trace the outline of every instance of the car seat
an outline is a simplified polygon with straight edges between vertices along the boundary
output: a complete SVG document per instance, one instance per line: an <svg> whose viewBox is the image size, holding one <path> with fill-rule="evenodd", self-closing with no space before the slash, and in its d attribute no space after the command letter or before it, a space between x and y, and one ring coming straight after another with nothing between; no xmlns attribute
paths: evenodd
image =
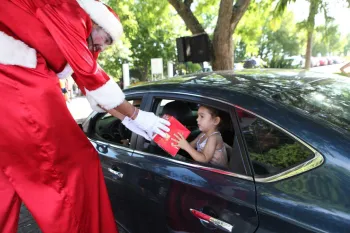
<svg viewBox="0 0 350 233"><path fill-rule="evenodd" d="M233 147L231 147L225 143L225 147L227 152L229 166L229 170L235 173L239 174L243 174L243 175L247 174L247 173L244 162L243 161L242 154L239 145L237 136L234 137L234 142Z"/></svg>
<svg viewBox="0 0 350 233"><path fill-rule="evenodd" d="M194 117L191 109L188 104L188 103L181 101L174 101L166 104L163 108L162 115L167 114L173 116L187 128L191 131L191 133L187 139L189 141L191 141L195 139L200 133L199 129L198 128L195 115Z"/></svg>

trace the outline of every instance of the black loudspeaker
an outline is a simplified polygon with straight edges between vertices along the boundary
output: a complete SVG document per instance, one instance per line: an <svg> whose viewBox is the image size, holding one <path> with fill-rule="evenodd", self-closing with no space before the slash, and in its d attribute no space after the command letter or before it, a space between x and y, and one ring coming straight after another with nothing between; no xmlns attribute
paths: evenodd
<svg viewBox="0 0 350 233"><path fill-rule="evenodd" d="M178 62L187 62L187 59L185 51L185 37L181 37L176 39L177 53Z"/></svg>
<svg viewBox="0 0 350 233"><path fill-rule="evenodd" d="M206 34L203 34L192 37L191 36L190 45L190 59L188 59L194 63L199 63L212 60L211 59L211 53L209 36Z"/></svg>
<svg viewBox="0 0 350 233"><path fill-rule="evenodd" d="M200 63L205 61L209 61L211 60L211 56L210 43L209 36L206 34L202 34L192 37L185 37L177 38L176 40L178 61L181 62L186 62L190 61L194 63Z"/></svg>

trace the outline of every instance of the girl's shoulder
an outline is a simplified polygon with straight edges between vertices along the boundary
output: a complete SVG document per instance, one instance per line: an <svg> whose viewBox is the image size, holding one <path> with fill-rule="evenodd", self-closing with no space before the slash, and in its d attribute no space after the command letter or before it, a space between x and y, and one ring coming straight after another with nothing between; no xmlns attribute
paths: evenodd
<svg viewBox="0 0 350 233"><path fill-rule="evenodd" d="M217 144L223 143L223 139L221 133L216 133L218 134L212 135L216 137L216 140Z"/></svg>

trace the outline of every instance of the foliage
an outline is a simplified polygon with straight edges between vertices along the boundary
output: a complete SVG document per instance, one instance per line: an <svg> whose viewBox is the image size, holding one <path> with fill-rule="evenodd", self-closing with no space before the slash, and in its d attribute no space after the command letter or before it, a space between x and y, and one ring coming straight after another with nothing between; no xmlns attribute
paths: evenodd
<svg viewBox="0 0 350 233"><path fill-rule="evenodd" d="M254 153L250 153L250 155L252 159L261 163L270 165L273 167L282 169L287 168L299 163L301 161L303 161L307 159L310 155L310 151L305 149L300 143L294 143L292 144L284 144L284 145L277 148L271 149L266 152L267 153L260 154Z"/></svg>
<svg viewBox="0 0 350 233"><path fill-rule="evenodd" d="M150 63L151 58L162 58L165 70L167 61L174 62L177 73L192 72L196 72L201 69L199 65L191 64L176 64L176 44L175 39L181 36L187 36L191 33L176 11L167 0L149 0L145 1L135 0L103 0L108 4L118 13L124 28L124 35L121 42L101 54L99 60L100 65L112 76L117 80L122 77L122 63L129 63L131 70L131 76L145 82L150 75L151 68ZM242 62L253 56L259 56L269 63L271 67L281 67L286 68L290 65L282 59L286 56L290 56L303 54L306 48L308 21L296 23L293 13L285 7L290 3L298 0L252 0L233 34L235 62ZM313 39L313 57L320 53L324 56L328 54L338 55L342 53L347 54L350 49L350 35L345 36L340 34L338 27L327 14L327 0L308 0L322 2L316 11L325 13L326 24L315 28ZM220 0L180 0L184 2L191 2L191 11L213 41L215 30L217 26ZM345 0L335 0L344 3Z"/></svg>
<svg viewBox="0 0 350 233"><path fill-rule="evenodd" d="M187 62L186 64L181 63L176 66L177 69L176 69L179 75L194 73L199 72L201 70L201 66L199 64L195 64L191 62Z"/></svg>
<svg viewBox="0 0 350 233"><path fill-rule="evenodd" d="M333 0L332 2L327 0L307 0L310 4L309 13L308 17L306 21L303 25L303 28L306 29L307 33L307 46L305 55L306 61L306 69L310 68L311 60L313 39L313 35L315 30L315 18L317 14L322 12L326 21L326 30L325 39L328 43L328 45L330 45L330 41L328 39L330 34L326 31L331 29L327 27L327 23L330 19L328 15L329 8L329 4L336 2L350 5L350 1L348 0ZM292 2L296 2L296 0L276 0L275 2L277 3L276 8L276 15L280 15L282 13L286 10L288 4ZM332 30L336 29L333 26Z"/></svg>
<svg viewBox="0 0 350 233"><path fill-rule="evenodd" d="M250 57L259 53L259 45L263 37L264 33L269 26L269 22L272 18L271 13L272 9L270 0L264 1L259 1L255 0L257 1L252 1L238 26L234 35L235 45L235 50L236 58L239 62L246 58Z"/></svg>
<svg viewBox="0 0 350 233"><path fill-rule="evenodd" d="M271 68L283 68L287 69L289 68L293 68L292 65L292 60L287 60L283 58L285 57L281 56L274 56L270 61L268 65Z"/></svg>
<svg viewBox="0 0 350 233"><path fill-rule="evenodd" d="M194 14L203 27L204 28L206 29L207 33L212 34L215 28L217 20L217 13L218 15L220 1L218 0L196 0L196 5L194 9Z"/></svg>
<svg viewBox="0 0 350 233"><path fill-rule="evenodd" d="M180 23L181 19L174 13L166 0L150 0L146 1L132 0L110 0L106 2L118 13L124 28L125 36L123 40L124 46L124 52L122 57L117 59L115 57L122 54L114 52L119 50L114 47L104 55L101 56L102 65L111 75L120 77L121 73L121 64L125 62L129 62L131 67L140 71L135 74L141 74L140 80L145 80L150 76L151 62L151 58L163 58L163 65L170 61L174 61L176 55L175 44L175 39L181 35L185 30L184 26Z"/></svg>
<svg viewBox="0 0 350 233"><path fill-rule="evenodd" d="M285 12L279 26L274 29L270 26L270 28L267 28L266 32L260 46L259 53L263 58L274 57L282 54L288 56L299 55L302 50L302 44L305 43L305 36L304 32L300 32L295 22L293 14L290 12Z"/></svg>
<svg viewBox="0 0 350 233"><path fill-rule="evenodd" d="M350 34L348 34L344 39L344 45L343 52L345 56L346 56L350 55Z"/></svg>
<svg viewBox="0 0 350 233"><path fill-rule="evenodd" d="M303 45L305 42L305 31L300 30L300 25L296 23L292 12L286 11L282 14L278 16L274 16L273 12L275 7L273 6L272 1L264 1L262 4L257 1L251 4L247 12L242 19L242 24L239 25L235 37L236 42L235 53L237 61L241 61L250 57L259 55L263 60L269 60L273 58L277 60L284 55L292 56L293 55L299 55L304 48Z"/></svg>
<svg viewBox="0 0 350 233"><path fill-rule="evenodd" d="M316 28L316 33L313 46L313 56L317 56L317 54L328 55L326 54L336 53L338 54L344 52L344 48L346 43L346 39L341 40L341 34L339 31L338 25L334 24L334 19L330 18L327 18L326 21L325 25L322 25Z"/></svg>

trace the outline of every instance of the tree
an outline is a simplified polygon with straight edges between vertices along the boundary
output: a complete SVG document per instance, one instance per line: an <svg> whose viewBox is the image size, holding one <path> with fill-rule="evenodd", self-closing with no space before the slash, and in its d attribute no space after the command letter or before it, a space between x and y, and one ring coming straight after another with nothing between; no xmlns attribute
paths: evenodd
<svg viewBox="0 0 350 233"><path fill-rule="evenodd" d="M280 58L284 56L300 55L304 38L303 33L300 33L299 25L295 23L294 14L290 11L286 11L278 17L274 17L272 13L274 9L274 7L271 1L266 0L262 2L252 2L237 28L234 37L236 42L235 51L235 57L239 60L243 60L249 57L259 55L262 59L269 60L275 57L279 56Z"/></svg>
<svg viewBox="0 0 350 233"><path fill-rule="evenodd" d="M264 34L263 40L262 40L260 45L259 54L263 59L267 59L272 62L269 66L276 68L276 64L272 65L273 63L277 62L278 65L280 61L283 63L279 65L283 65L284 58L288 56L293 56L300 55L301 48L302 42L301 44L303 38L299 36L295 26L291 24L295 21L292 20L293 16L292 14L289 14L288 17L283 18L280 25L277 29L273 30L271 28L267 28Z"/></svg>
<svg viewBox="0 0 350 233"><path fill-rule="evenodd" d="M324 25L320 26L316 28L316 33L312 51L313 56L317 56L319 53L323 55L334 54L334 53L339 54L344 52L344 48L346 44L346 39L342 39L342 38L341 34L338 27L339 26L332 23L327 23Z"/></svg>
<svg viewBox="0 0 350 233"><path fill-rule="evenodd" d="M238 24L248 7L251 0L221 0L219 5L217 21L211 43L213 54L212 66L214 70L229 70L233 68L233 43L232 36ZM185 23L187 27L191 32L193 34L198 34L207 33L204 28L203 24L200 23L198 18L192 10L194 0L167 0L173 6ZM197 5L201 5L205 4L213 6L219 2L219 0L196 0Z"/></svg>
<svg viewBox="0 0 350 233"><path fill-rule="evenodd" d="M350 35L349 33L346 37L345 41L346 41L345 43L344 50L343 52L346 57L349 53L350 51Z"/></svg>
<svg viewBox="0 0 350 233"><path fill-rule="evenodd" d="M181 18L174 14L170 5L164 0L149 0L145 1L133 0L108 0L107 2L118 14L124 27L124 35L123 42L124 46L120 49L121 46L116 46L101 56L101 63L108 73L115 74L120 77L121 73L121 67L122 63L128 62L132 70L131 75L135 75L139 74L138 78L144 81L149 77L151 68L151 58L163 58L165 62L175 60L176 55L175 44L175 38L181 35L181 32L186 30L181 24ZM118 52L119 59L116 59L114 52Z"/></svg>
<svg viewBox="0 0 350 233"><path fill-rule="evenodd" d="M307 44L305 58L306 59L305 64L305 69L309 69L311 64L312 46L313 39L315 27L315 16L321 11L325 12L324 13L326 17L327 15L328 6L329 2L326 0L307 0L310 4L309 9L309 14L304 26L307 32ZM276 0L277 2L276 10L277 14L280 14L286 10L288 4L292 2L296 2L298 0ZM348 3L346 4L350 5L350 0L338 0L337 2ZM333 0L333 4L337 0Z"/></svg>
<svg viewBox="0 0 350 233"><path fill-rule="evenodd" d="M271 6L271 0L267 0L263 1L252 1L249 6L246 12L242 18L234 34L235 48L235 57L238 61L242 61L247 58L255 55L259 54L259 50L263 41L264 40L267 28L270 28L271 14L272 7Z"/></svg>

